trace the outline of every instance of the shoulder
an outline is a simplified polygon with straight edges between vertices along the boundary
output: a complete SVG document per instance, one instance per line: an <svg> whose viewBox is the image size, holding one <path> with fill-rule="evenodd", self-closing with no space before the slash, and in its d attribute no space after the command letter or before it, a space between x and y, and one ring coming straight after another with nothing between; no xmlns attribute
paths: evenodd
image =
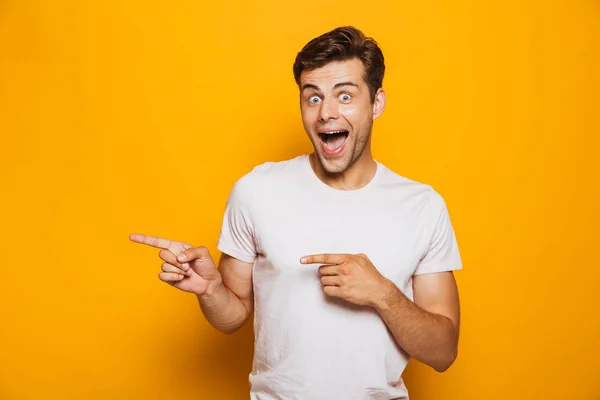
<svg viewBox="0 0 600 400"><path fill-rule="evenodd" d="M441 213L446 211L446 203L440 192L430 184L406 177L394 171L382 164L380 164L382 171L379 186L384 189L388 196L400 201L404 204L413 206L417 209L434 218L438 217Z"/></svg>
<svg viewBox="0 0 600 400"><path fill-rule="evenodd" d="M307 157L306 155L301 155L293 158L280 161L268 161L254 167L251 173L259 179L268 179L269 177L288 176L296 173L306 163Z"/></svg>
<svg viewBox="0 0 600 400"><path fill-rule="evenodd" d="M237 193L249 196L266 188L273 187L276 181L284 181L289 182L289 178L296 176L303 164L305 155L281 161L267 161L255 166L248 172L242 175L234 184L233 191Z"/></svg>
<svg viewBox="0 0 600 400"><path fill-rule="evenodd" d="M409 191L417 193L423 193L430 190L430 185L407 177L393 170L386 165L378 161L380 172L379 185L387 189L394 189L404 191Z"/></svg>
<svg viewBox="0 0 600 400"><path fill-rule="evenodd" d="M396 193L405 198L411 198L422 204L426 204L432 201L437 201L436 197L440 196L439 194L430 184L409 178L393 170L381 163L379 163L379 167L381 170L378 186L389 193Z"/></svg>
<svg viewBox="0 0 600 400"><path fill-rule="evenodd" d="M266 183L271 183L275 180L282 179L286 179L296 175L303 165L306 156L302 155L294 158L280 161L267 161L253 167L251 171L242 176L236 183L236 185L247 186L260 186Z"/></svg>

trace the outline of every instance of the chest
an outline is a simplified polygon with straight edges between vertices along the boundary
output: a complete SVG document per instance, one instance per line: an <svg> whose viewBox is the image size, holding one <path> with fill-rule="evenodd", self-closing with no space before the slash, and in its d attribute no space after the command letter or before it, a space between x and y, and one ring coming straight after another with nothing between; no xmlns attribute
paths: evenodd
<svg viewBox="0 0 600 400"><path fill-rule="evenodd" d="M293 274L306 267L299 262L302 256L313 254L332 253L366 254L383 276L398 283L403 283L409 279L427 248L429 230L424 220L418 203L405 202L400 198L371 198L367 197L356 199L349 198L321 199L299 194L290 193L273 198L261 211L262 216L256 225L257 245L262 260L255 268L269 269L271 275L280 275Z"/></svg>

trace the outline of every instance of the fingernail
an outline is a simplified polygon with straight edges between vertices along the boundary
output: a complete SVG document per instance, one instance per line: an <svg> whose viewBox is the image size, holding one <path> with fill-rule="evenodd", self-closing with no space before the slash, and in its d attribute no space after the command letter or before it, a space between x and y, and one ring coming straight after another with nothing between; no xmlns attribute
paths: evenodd
<svg viewBox="0 0 600 400"><path fill-rule="evenodd" d="M301 263L304 263L308 260L306 259L308 258L304 257L300 259Z"/></svg>
<svg viewBox="0 0 600 400"><path fill-rule="evenodd" d="M184 271L188 271L189 267L189 264L188 263L184 263L183 265L182 263L182 267Z"/></svg>
<svg viewBox="0 0 600 400"><path fill-rule="evenodd" d="M185 260L185 256L184 254L180 254L177 258L179 261L183 261Z"/></svg>

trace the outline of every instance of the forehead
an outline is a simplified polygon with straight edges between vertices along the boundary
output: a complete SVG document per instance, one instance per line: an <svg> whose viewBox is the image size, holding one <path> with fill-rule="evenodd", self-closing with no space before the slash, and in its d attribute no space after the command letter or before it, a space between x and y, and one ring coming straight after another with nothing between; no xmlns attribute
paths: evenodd
<svg viewBox="0 0 600 400"><path fill-rule="evenodd" d="M331 62L320 68L308 71L302 71L300 78L300 82L301 86L305 84L313 84L322 89L327 89L333 87L336 83L345 82L351 82L359 85L363 84L364 70L362 63L359 59L350 59L352 60L338 61Z"/></svg>

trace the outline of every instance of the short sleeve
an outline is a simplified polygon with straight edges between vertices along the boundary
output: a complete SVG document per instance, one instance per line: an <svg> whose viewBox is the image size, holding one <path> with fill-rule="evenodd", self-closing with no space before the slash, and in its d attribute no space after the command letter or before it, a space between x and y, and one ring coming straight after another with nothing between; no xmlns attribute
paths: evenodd
<svg viewBox="0 0 600 400"><path fill-rule="evenodd" d="M217 247L220 251L240 260L249 263L253 263L257 257L256 244L252 215L252 204L254 200L254 196L251 183L247 175L236 182L229 196L227 201L218 242Z"/></svg>
<svg viewBox="0 0 600 400"><path fill-rule="evenodd" d="M432 224L431 232L428 247L413 275L458 270L462 269L462 262L455 234L445 201L439 194L432 189L429 207L430 220Z"/></svg>

